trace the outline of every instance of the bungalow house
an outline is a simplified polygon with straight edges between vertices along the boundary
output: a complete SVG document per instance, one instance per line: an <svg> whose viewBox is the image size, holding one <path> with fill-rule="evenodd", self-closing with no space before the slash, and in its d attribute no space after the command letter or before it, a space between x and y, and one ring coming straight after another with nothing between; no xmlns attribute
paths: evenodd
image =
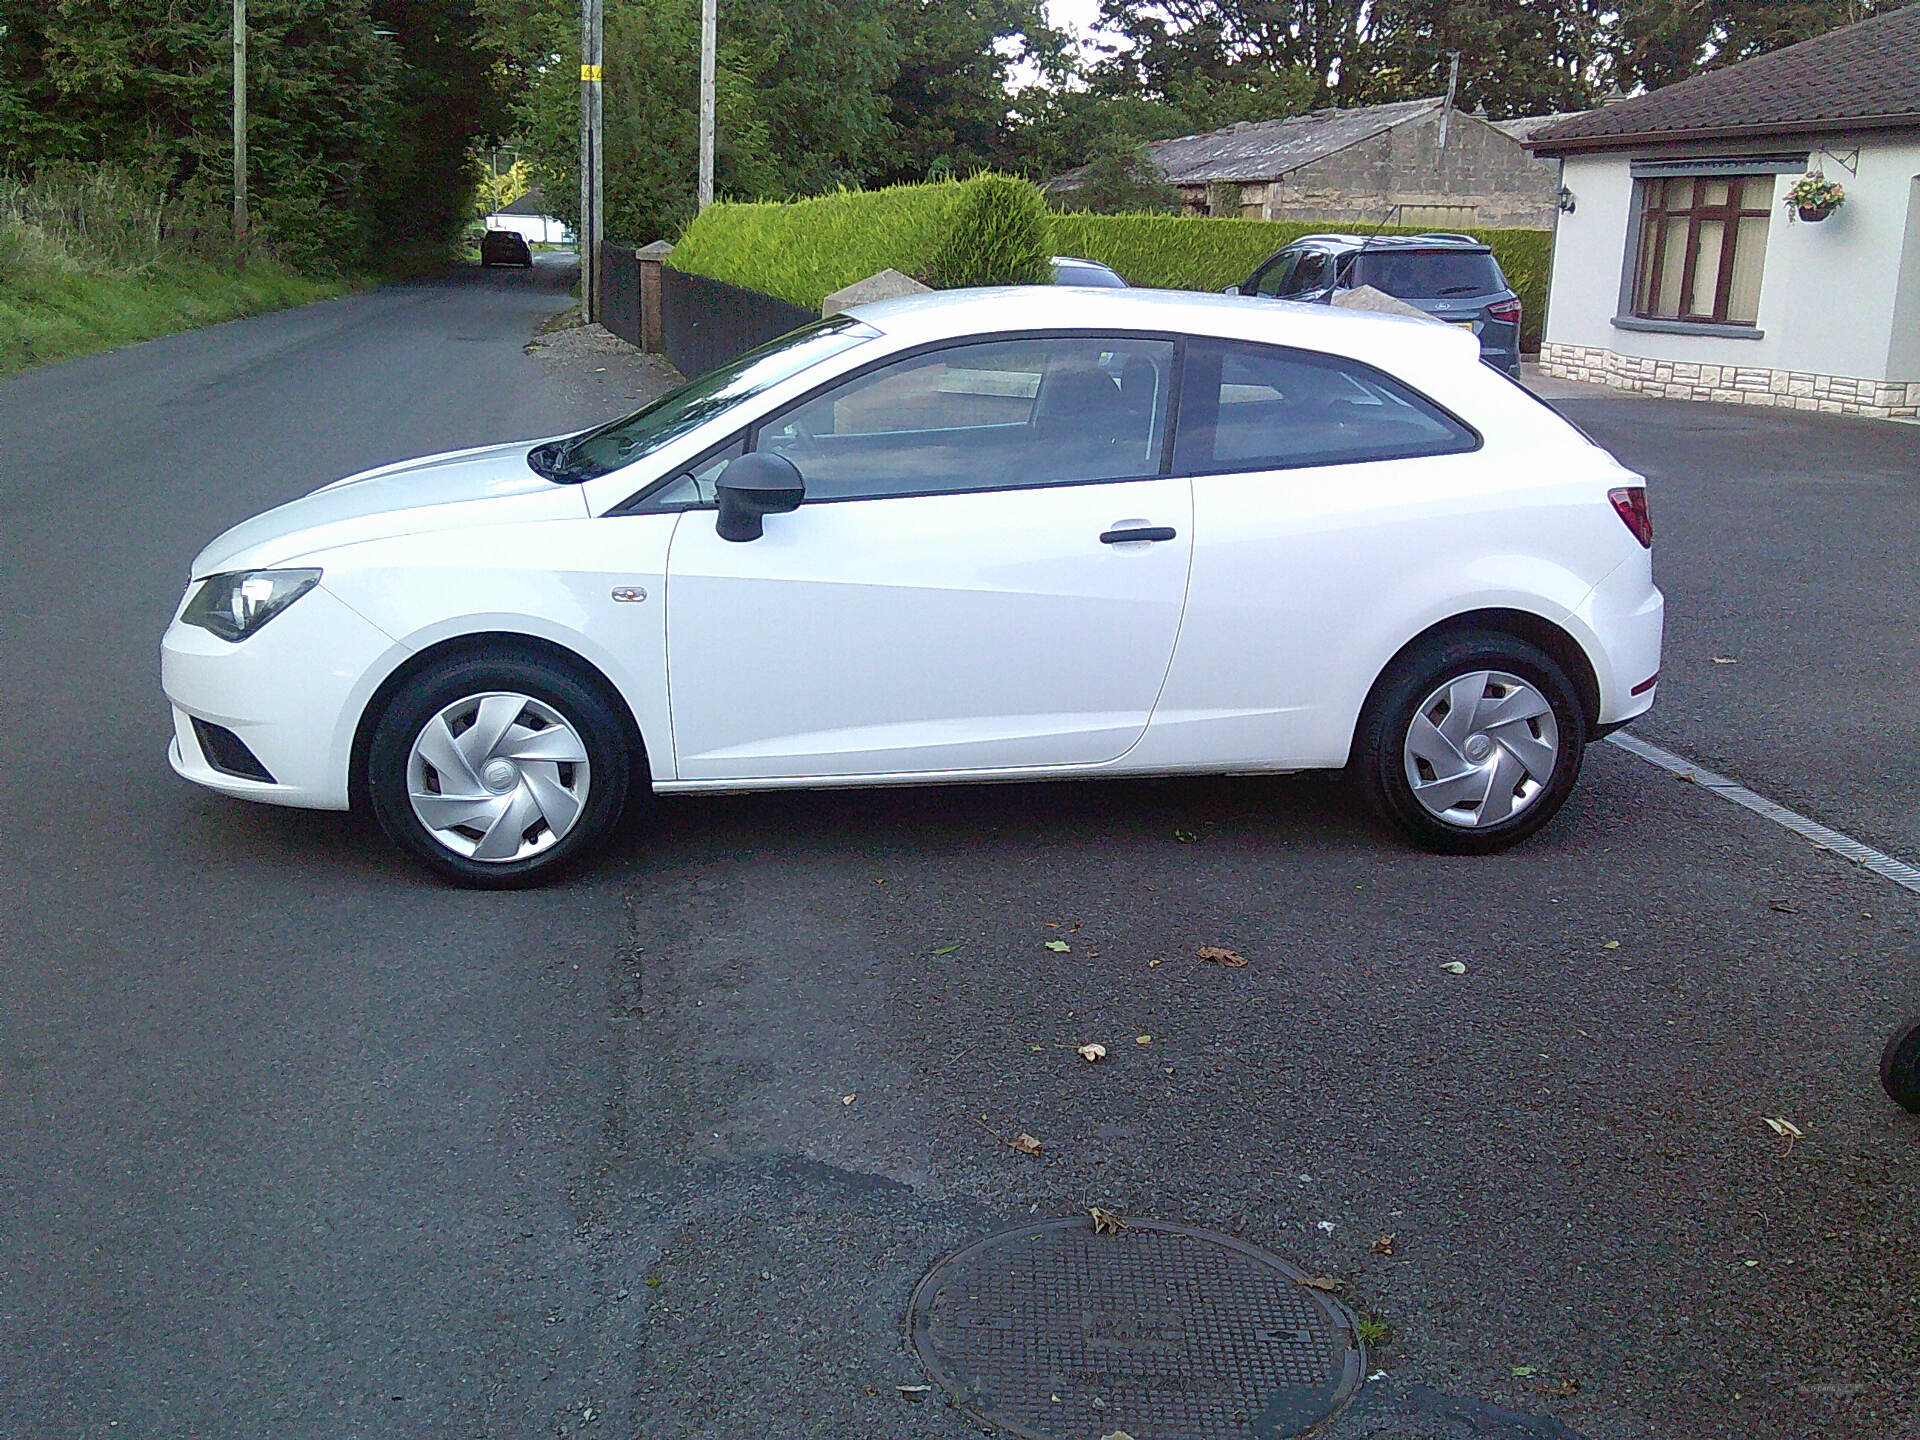
<svg viewBox="0 0 1920 1440"><path fill-rule="evenodd" d="M1237 123L1222 130L1153 142L1146 150L1193 213L1351 225L1390 223L1450 228L1477 226L1551 228L1559 187L1555 165L1531 157L1523 144L1529 129L1554 116L1494 123L1435 98L1349 109L1326 109L1274 121ZM1049 183L1050 190L1071 192L1080 172L1075 170Z"/></svg>
<svg viewBox="0 0 1920 1440"><path fill-rule="evenodd" d="M489 230L515 230L531 244L546 243L572 243L572 233L560 220L548 213L542 190L535 186L515 200L485 218L485 228Z"/></svg>
<svg viewBox="0 0 1920 1440"><path fill-rule="evenodd" d="M1530 140L1536 154L1559 159L1570 208L1558 224L1542 359L1547 374L1680 397L1920 420L1920 5L1911 5L1758 58L1563 121ZM1788 203L1791 186L1809 173L1843 185L1846 202L1823 218Z"/></svg>

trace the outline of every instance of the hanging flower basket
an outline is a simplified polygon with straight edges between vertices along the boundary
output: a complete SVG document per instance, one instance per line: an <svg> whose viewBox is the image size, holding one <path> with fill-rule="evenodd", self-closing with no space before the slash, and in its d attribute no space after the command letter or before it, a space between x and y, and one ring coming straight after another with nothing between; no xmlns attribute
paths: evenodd
<svg viewBox="0 0 1920 1440"><path fill-rule="evenodd" d="M1846 202L1846 192L1842 186L1825 178L1823 174L1814 172L1802 176L1789 188L1783 203L1798 212L1799 219L1811 223L1817 223L1825 220Z"/></svg>

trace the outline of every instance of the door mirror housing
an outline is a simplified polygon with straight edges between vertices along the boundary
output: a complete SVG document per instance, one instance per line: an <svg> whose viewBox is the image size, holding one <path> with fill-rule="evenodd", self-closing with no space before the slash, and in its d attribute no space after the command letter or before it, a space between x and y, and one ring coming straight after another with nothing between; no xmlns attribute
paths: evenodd
<svg viewBox="0 0 1920 1440"><path fill-rule="evenodd" d="M718 507L716 530L722 540L744 542L760 539L764 532L762 518L768 514L788 513L798 508L804 498L804 482L799 471L788 458L771 452L757 452L739 456L728 463L714 482Z"/></svg>

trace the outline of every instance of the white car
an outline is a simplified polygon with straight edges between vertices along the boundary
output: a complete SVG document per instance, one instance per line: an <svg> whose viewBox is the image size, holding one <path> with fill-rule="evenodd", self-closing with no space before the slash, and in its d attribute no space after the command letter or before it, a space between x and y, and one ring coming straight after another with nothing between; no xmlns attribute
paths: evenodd
<svg viewBox="0 0 1920 1440"><path fill-rule="evenodd" d="M570 438L495 446L393 465L337 482L234 527L202 551L161 651L179 774L234 797L324 809L369 805L392 840L448 879L490 888L534 883L603 842L636 785L659 793L1348 768L1407 836L1436 850L1489 853L1537 831L1569 795L1587 742L1644 712L1653 702L1663 625L1643 482L1524 390L1479 362L1472 335L1430 322L1190 293L1052 287L943 293L863 307L790 334L618 421Z"/></svg>

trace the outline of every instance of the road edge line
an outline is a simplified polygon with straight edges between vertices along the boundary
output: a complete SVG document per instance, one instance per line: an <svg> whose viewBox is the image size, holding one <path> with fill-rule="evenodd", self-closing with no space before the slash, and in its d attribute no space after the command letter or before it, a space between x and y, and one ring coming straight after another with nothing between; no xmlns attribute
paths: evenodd
<svg viewBox="0 0 1920 1440"><path fill-rule="evenodd" d="M1725 777L1663 748L1624 732L1607 736L1608 742L1677 776L1690 781L1743 808L1914 893L1920 895L1920 868L1887 854L1783 806Z"/></svg>

